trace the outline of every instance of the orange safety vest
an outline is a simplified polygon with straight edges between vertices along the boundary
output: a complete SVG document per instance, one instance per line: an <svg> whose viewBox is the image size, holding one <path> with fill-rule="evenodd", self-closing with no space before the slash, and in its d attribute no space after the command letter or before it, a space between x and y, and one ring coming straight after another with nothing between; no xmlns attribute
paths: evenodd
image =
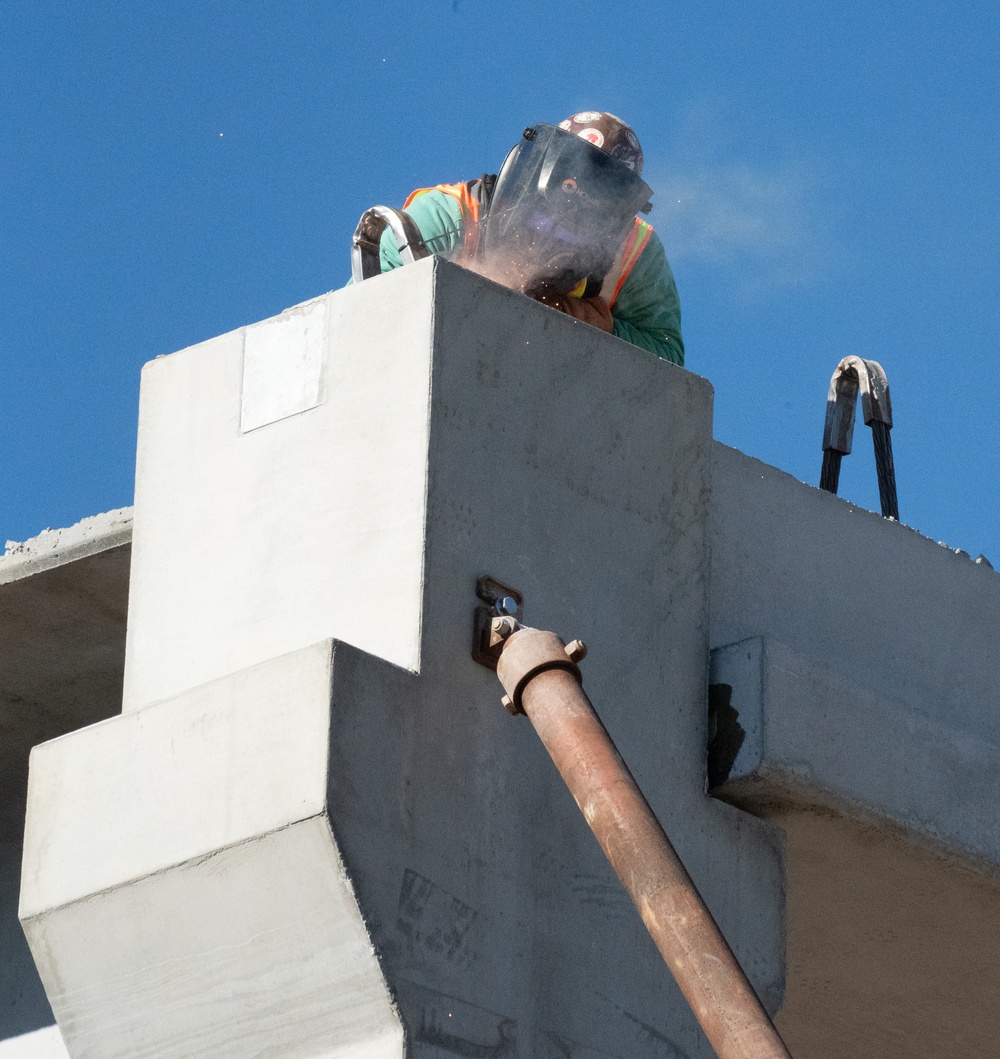
<svg viewBox="0 0 1000 1059"><path fill-rule="evenodd" d="M600 294L607 302L609 307L613 305L621 289L649 241L654 227L637 216L633 227L625 238L612 266L603 282ZM404 204L403 209L407 209L417 196L432 191L439 191L454 198L459 203L463 224L463 246L460 258L473 256L478 248L480 205L478 198L471 194L468 182L453 184L440 184L431 188L418 189L411 193ZM581 297L586 287L586 279L572 292L572 296Z"/></svg>

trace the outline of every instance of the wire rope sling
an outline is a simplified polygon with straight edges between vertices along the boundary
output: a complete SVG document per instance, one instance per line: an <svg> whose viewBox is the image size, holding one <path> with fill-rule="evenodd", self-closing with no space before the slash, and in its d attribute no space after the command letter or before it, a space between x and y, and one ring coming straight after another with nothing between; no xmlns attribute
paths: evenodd
<svg viewBox="0 0 1000 1059"><path fill-rule="evenodd" d="M882 516L899 521L899 515L891 439L892 415L888 381L884 370L878 362L850 355L840 361L831 379L828 397L823 442L823 460L820 481L820 488L837 495L842 457L851 453L857 398L860 389L864 422L872 431Z"/></svg>

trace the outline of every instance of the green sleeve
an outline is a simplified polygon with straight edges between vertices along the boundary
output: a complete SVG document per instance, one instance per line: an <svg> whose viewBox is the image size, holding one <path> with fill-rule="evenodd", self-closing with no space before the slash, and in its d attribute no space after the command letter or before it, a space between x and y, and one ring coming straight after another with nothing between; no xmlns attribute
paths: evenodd
<svg viewBox="0 0 1000 1059"><path fill-rule="evenodd" d="M455 197L439 191L431 190L417 196L405 212L414 219L431 253L447 255L462 241L463 233L461 208ZM381 271L386 272L401 266L402 261L393 235L387 228L381 238L380 249Z"/></svg>
<svg viewBox="0 0 1000 1059"><path fill-rule="evenodd" d="M619 293L612 309L614 334L619 337L679 365L684 365L684 348L681 332L681 316L679 299L674 279L661 241L654 230L640 257Z"/></svg>

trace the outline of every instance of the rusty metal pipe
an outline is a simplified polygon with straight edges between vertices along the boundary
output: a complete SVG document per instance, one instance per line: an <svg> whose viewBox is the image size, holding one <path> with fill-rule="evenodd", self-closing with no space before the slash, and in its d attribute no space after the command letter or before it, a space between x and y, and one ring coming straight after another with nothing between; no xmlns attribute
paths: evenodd
<svg viewBox="0 0 1000 1059"><path fill-rule="evenodd" d="M497 671L507 693L504 703L512 712L527 714L680 987L719 1059L792 1059L669 840L652 811L581 686L580 672L576 662L586 650L577 640L568 649L554 633L522 628L504 640Z"/></svg>

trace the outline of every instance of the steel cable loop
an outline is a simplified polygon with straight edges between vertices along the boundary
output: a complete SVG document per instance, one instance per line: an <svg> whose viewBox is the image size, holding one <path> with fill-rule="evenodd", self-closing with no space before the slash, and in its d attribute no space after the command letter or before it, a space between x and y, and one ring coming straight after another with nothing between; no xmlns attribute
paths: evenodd
<svg viewBox="0 0 1000 1059"><path fill-rule="evenodd" d="M887 377L881 364L850 355L840 361L831 379L828 397L823 442L823 462L820 479L820 489L837 494L842 457L851 453L857 396L861 394L864 421L872 430L882 517L899 520L898 505L890 432L892 425L891 404Z"/></svg>

